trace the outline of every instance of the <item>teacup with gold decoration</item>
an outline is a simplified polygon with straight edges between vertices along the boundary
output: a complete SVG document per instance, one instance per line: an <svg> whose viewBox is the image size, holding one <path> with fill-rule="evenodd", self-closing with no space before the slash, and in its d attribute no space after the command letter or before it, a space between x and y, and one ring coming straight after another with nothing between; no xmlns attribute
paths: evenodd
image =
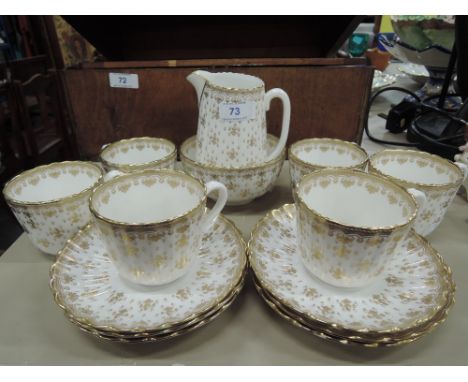
<svg viewBox="0 0 468 382"><path fill-rule="evenodd" d="M345 168L361 170L365 171L368 160L368 156L365 150L355 143L337 139L327 138L311 138L298 141L291 145L288 151L288 155L291 181L293 185L297 184L302 177L311 172L326 168Z"/></svg>
<svg viewBox="0 0 468 382"><path fill-rule="evenodd" d="M398 185L381 177L356 170L326 169L314 172L303 177L293 192L297 209L297 223L298 251L306 268L314 275L323 281L338 287L360 287L369 284L380 275L388 261L404 242L416 218L418 207L415 197L423 204L426 196L416 190L410 190L413 195Z"/></svg>
<svg viewBox="0 0 468 382"><path fill-rule="evenodd" d="M405 242L390 259L382 273L375 281L361 288L338 288L313 277L303 264L299 254L296 221L298 208L293 204L286 204L278 209L272 210L259 220L252 232L249 244L249 262L256 287L261 297L279 314L293 324L313 334L340 344L350 344L368 347L393 346L407 344L426 335L443 322L454 303L455 287L450 268L444 261L443 257L423 238L411 230Z"/></svg>
<svg viewBox="0 0 468 382"><path fill-rule="evenodd" d="M369 172L381 175L406 188L415 188L425 193L428 201L422 206L414 227L416 232L424 236L428 235L434 231L442 221L447 210L468 173L466 164L453 162L429 153L411 150L386 149L372 155L369 164Z"/></svg>
<svg viewBox="0 0 468 382"><path fill-rule="evenodd" d="M123 139L103 146L100 155L100 160L107 171L116 170L127 173L149 169L155 169L166 168L173 169L177 158L177 150L175 144L166 139L153 137L135 137L137 138Z"/></svg>
<svg viewBox="0 0 468 382"><path fill-rule="evenodd" d="M102 179L103 173L99 166L89 162L75 161L67 161L43 165L23 172L15 177L6 184L3 190L5 200L35 247L45 253L55 255L65 244L68 239L89 222L91 216L88 206L88 200L93 188L97 186Z"/></svg>
<svg viewBox="0 0 468 382"><path fill-rule="evenodd" d="M182 172L172 170L162 169L160 170L148 170L118 176L104 183L95 189L90 199L90 209L107 245L111 257L121 276L135 284L150 285L160 285L174 281L186 273L197 253L202 235L209 230L225 205L227 198L226 186L218 182L208 182L206 186L196 179ZM207 194L218 192L218 200L210 212L206 211Z"/></svg>

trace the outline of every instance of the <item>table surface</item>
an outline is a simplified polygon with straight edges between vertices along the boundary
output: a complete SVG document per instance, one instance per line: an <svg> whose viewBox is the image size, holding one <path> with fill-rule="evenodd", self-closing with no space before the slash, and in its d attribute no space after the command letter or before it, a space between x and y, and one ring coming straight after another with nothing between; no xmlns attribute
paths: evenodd
<svg viewBox="0 0 468 382"><path fill-rule="evenodd" d="M126 344L105 342L81 331L67 320L62 311L54 302L48 286L49 269L55 259L36 250L24 233L0 258L0 364L9 365L188 365L345 365L349 364L390 365L468 365L468 278L465 273L468 268L468 204L457 195L441 226L427 238L452 268L457 288L456 302L446 321L432 333L411 344L395 348L368 349L355 346L345 346L323 340L291 325L275 314L258 296L250 279L233 305L213 322L195 331L171 340L155 344ZM256 222L270 210L292 202L289 184L288 166L286 162L274 189L268 194L245 206L225 208L224 214L236 223L247 241ZM377 136L395 140L395 136L385 133L383 120L376 116L377 112L386 111L393 98L385 97L375 105L370 121L371 131ZM363 146L370 154L383 148L363 138Z"/></svg>

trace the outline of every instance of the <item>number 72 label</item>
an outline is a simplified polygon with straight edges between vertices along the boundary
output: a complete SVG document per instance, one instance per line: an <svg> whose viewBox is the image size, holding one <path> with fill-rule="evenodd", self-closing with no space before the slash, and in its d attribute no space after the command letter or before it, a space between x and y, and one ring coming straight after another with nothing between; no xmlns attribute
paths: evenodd
<svg viewBox="0 0 468 382"><path fill-rule="evenodd" d="M255 103L250 101L239 103L233 103L223 102L219 104L219 119L230 120L250 119L253 118L255 108Z"/></svg>
<svg viewBox="0 0 468 382"><path fill-rule="evenodd" d="M128 88L139 89L138 75L136 74L120 73L109 73L109 82L111 87L122 88Z"/></svg>

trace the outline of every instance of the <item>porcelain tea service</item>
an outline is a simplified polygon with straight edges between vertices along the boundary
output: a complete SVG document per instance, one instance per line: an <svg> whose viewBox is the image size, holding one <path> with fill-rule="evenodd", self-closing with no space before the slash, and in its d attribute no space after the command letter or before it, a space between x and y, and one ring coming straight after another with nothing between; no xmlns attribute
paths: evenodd
<svg viewBox="0 0 468 382"><path fill-rule="evenodd" d="M123 139L103 146L99 158L107 172L114 170L126 173L141 171L147 169L156 169L165 168L174 169L175 163L177 159L177 150L176 145L167 139L152 137L135 137L137 138Z"/></svg>
<svg viewBox="0 0 468 382"><path fill-rule="evenodd" d="M108 248L108 253L122 276L133 283L145 285L159 285L171 282L185 274L190 267L197 253L195 249L200 247L202 235L208 232L226 203L227 191L224 185L214 181L203 184L194 178L178 171L168 170L146 170L141 172L119 176L98 186L94 191L90 199L90 208L99 229ZM210 212L206 212L207 193L218 192L218 201Z"/></svg>
<svg viewBox="0 0 468 382"><path fill-rule="evenodd" d="M298 251L306 268L318 278L332 285L340 287L359 287L369 284L381 274L388 261L404 242L416 218L418 207L414 197L401 187L380 177L358 171L331 169L326 169L304 176L294 191L297 214L297 229ZM413 191L423 204L426 197L417 191Z"/></svg>
<svg viewBox="0 0 468 382"><path fill-rule="evenodd" d="M194 87L196 91L199 111L196 141L196 161L203 165L225 168L250 168L266 163L278 157L285 147L288 136L290 120L291 107L289 97L284 90L277 88L266 91L264 82L259 77L237 73L211 73L206 71L198 70L190 74L187 79ZM271 100L278 97L283 103L283 113L281 133L278 143L273 150L269 150L267 135L266 113L269 109Z"/></svg>
<svg viewBox="0 0 468 382"><path fill-rule="evenodd" d="M298 141L292 144L288 150L289 168L292 185L296 185L303 176L311 172L327 168L333 168L365 170L368 162L368 156L365 150L355 143L337 139L325 138L311 138Z"/></svg>
<svg viewBox="0 0 468 382"><path fill-rule="evenodd" d="M248 257L255 285L262 299L283 318L314 335L343 344L354 344L369 347L402 345L422 337L444 321L454 301L455 289L449 268L438 253L419 235L428 235L440 224L460 185L466 177L466 166L425 153L406 150L384 150L369 157L357 144L329 138L313 138L295 142L288 150L293 203L271 211L257 223L246 246L237 228L220 213L226 205L248 204L272 189L281 171L285 158L290 116L289 98L282 89L265 90L265 84L257 77L235 73L211 73L199 70L187 76L197 92L199 111L197 135L186 140L180 147L181 171L176 171L177 147L163 138L143 137L125 139L103 146L99 158L102 165L80 161L55 163L26 171L9 181L3 191L5 199L34 245L43 252L58 255L50 274L50 285L55 299L70 321L85 331L105 340L124 342L152 342L174 337L200 327L214 319L231 304L243 286ZM283 122L280 138L267 134L266 117L270 102L275 96L283 101ZM207 198L215 200L211 209L207 208Z"/></svg>
<svg viewBox="0 0 468 382"><path fill-rule="evenodd" d="M254 282L261 297L273 310L290 323L316 336L344 345L353 345L373 348L380 347L391 347L411 343L429 333L444 321L454 302L455 286L453 282L450 269L439 254L422 238L411 230L406 239L388 260L379 277L369 284L356 288L334 286L315 277L303 263L298 243L299 228L298 219L298 205L287 204L270 212L258 222L252 233L248 246L249 264L253 272ZM356 242L361 237L358 233L355 237Z"/></svg>
<svg viewBox="0 0 468 382"><path fill-rule="evenodd" d="M415 223L415 229L418 234L426 236L433 232L442 221L448 208L453 200L460 186L466 178L468 173L468 166L460 162L452 162L438 156L428 153L410 150L383 150L372 155L369 162L369 172L383 176L404 187L409 187L420 190L426 195L427 201L422 206Z"/></svg>
<svg viewBox="0 0 468 382"><path fill-rule="evenodd" d="M55 255L76 232L90 221L91 215L88 206L88 200L94 187L102 180L103 172L100 167L92 163L79 161L71 161L48 164L25 171L15 177L4 186L3 193L6 201L18 221L35 247L44 253Z"/></svg>
<svg viewBox="0 0 468 382"><path fill-rule="evenodd" d="M194 177L199 179L205 183L214 180L218 181L225 185L228 190L228 196L227 205L244 205L250 203L255 199L265 194L272 189L281 171L286 155L285 148L278 156L267 162L259 165L245 168L232 169L223 167L205 166L196 161L196 137L191 137L184 142L180 148L180 157L183 170ZM268 141L269 151L272 151L276 146L278 142L278 138L272 135L268 135ZM211 194L209 198L216 198L216 194Z"/></svg>

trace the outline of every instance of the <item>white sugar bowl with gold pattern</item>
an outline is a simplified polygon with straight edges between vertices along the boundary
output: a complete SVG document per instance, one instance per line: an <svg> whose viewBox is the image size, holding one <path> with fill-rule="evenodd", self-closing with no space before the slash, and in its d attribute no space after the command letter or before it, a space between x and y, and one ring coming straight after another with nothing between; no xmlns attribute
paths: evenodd
<svg viewBox="0 0 468 382"><path fill-rule="evenodd" d="M122 172L127 173L149 169L155 169L166 168L173 169L177 158L177 149L174 143L166 139L151 137L135 137L137 138L123 139L103 146L100 155L100 160L107 171L117 170Z"/></svg>
<svg viewBox="0 0 468 382"><path fill-rule="evenodd" d="M6 184L3 190L5 200L35 247L45 253L55 255L76 232L88 223L91 218L88 202L91 192L101 181L103 173L99 166L89 162L73 161L66 161L41 166L23 172L15 177Z"/></svg>
<svg viewBox="0 0 468 382"><path fill-rule="evenodd" d="M280 155L285 146L288 137L291 109L289 97L284 90L277 88L265 92L265 84L261 79L251 75L225 72L213 73L197 69L186 78L196 89L199 108L198 126L196 138L197 142L196 161L205 165L226 168L249 168L269 162ZM269 109L271 101L275 98L282 100L283 108L282 126L280 138L273 150L269 150L267 138L266 113Z"/></svg>
<svg viewBox="0 0 468 382"><path fill-rule="evenodd" d="M338 287L361 287L369 284L380 275L388 261L404 243L417 215L418 206L413 195L398 185L382 177L356 170L336 169L324 169L309 174L303 177L293 192L296 201L297 219L298 251L305 267L314 275L323 281ZM424 195L416 190L411 190L420 202L424 202Z"/></svg>
<svg viewBox="0 0 468 382"><path fill-rule="evenodd" d="M196 179L182 172L165 169L148 170L117 176L113 179L103 183L94 190L90 199L90 209L102 234L111 258L121 276L134 283L148 286L166 284L179 278L187 272L200 246L202 235L209 231L226 203L227 193L225 186L218 182L210 182L204 185ZM206 210L207 195L212 192L218 192L218 201L210 212Z"/></svg>
<svg viewBox="0 0 468 382"><path fill-rule="evenodd" d="M274 157L271 161L258 165L240 169L232 169L228 168L203 165L196 160L196 137L191 137L181 144L180 154L183 170L187 173L199 179L205 183L214 180L221 182L228 188L228 205L244 205L263 195L272 189L281 171L285 158L286 150L284 149L278 156ZM278 143L278 138L268 135L268 147L271 152Z"/></svg>
<svg viewBox="0 0 468 382"><path fill-rule="evenodd" d="M408 150L387 149L376 153L371 156L369 163L369 172L383 176L406 188L415 188L425 193L428 201L422 206L414 227L417 233L424 236L428 235L434 231L442 221L448 208L456 195L458 189L463 182L467 175L467 166L462 163L455 163L435 155L420 151Z"/></svg>
<svg viewBox="0 0 468 382"><path fill-rule="evenodd" d="M291 181L293 185L297 184L302 177L311 172L326 168L347 168L365 171L368 160L368 156L365 150L355 143L337 139L325 138L311 138L298 141L291 145L288 151L289 164Z"/></svg>

